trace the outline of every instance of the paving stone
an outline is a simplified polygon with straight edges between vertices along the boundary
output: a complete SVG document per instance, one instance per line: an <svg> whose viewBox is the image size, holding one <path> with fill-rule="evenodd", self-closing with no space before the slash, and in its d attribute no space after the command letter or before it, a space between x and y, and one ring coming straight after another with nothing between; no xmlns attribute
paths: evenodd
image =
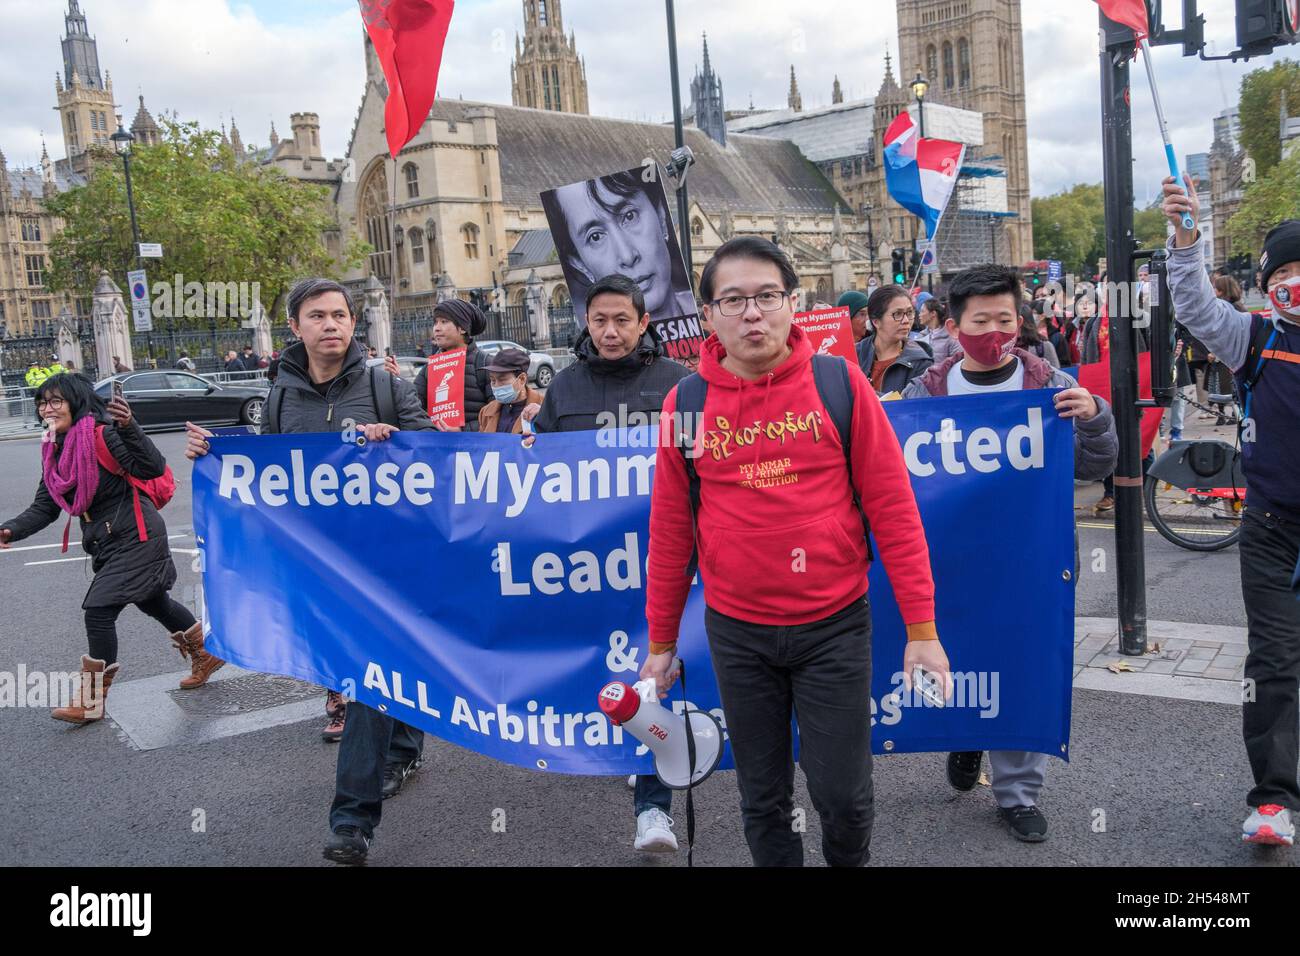
<svg viewBox="0 0 1300 956"><path fill-rule="evenodd" d="M1223 680L1236 680L1236 675L1234 671L1230 669L1216 668L1207 668L1202 675L1207 678Z"/></svg>
<svg viewBox="0 0 1300 956"><path fill-rule="evenodd" d="M1189 660L1198 660L1211 661L1217 654L1219 649L1216 647L1208 647L1194 646L1188 650L1186 655Z"/></svg>
<svg viewBox="0 0 1300 956"><path fill-rule="evenodd" d="M1174 660L1153 659L1149 662L1144 672L1148 674L1165 674L1172 675L1179 662Z"/></svg>
<svg viewBox="0 0 1300 956"><path fill-rule="evenodd" d="M1200 675L1209 667L1210 660L1201 660L1189 659L1179 664L1176 668L1176 673L1181 674L1185 674Z"/></svg>

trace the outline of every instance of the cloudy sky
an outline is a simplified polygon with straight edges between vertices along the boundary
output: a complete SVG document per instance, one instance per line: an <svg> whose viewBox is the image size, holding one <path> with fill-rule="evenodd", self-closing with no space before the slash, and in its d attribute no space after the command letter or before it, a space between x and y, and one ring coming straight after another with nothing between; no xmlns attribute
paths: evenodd
<svg viewBox="0 0 1300 956"><path fill-rule="evenodd" d="M155 114L164 108L213 127L235 116L246 143L266 143L271 122L286 136L291 111L319 112L326 156L343 156L364 77L361 24L356 0L80 0L129 126L141 91ZM790 65L796 67L805 109L827 104L837 74L848 98L870 97L880 87L886 49L898 54L894 0L812 0L799 4L769 0L678 0L677 19L683 94L700 58L700 34L708 31L712 63L723 77L728 106L785 107ZM1101 160L1096 6L1089 0L1023 0L1031 175L1034 195L1047 195L1080 182L1101 181ZM564 25L576 32L579 52L586 57L592 112L601 115L662 121L672 118L662 5L630 0L567 0L563 5ZM0 146L12 166L35 164L43 132L56 159L64 152L54 105L66 0L0 0L0 90ZM523 21L521 0L459 0L439 84L442 95L509 103L509 61ZM1176 148L1181 155L1210 148L1212 116L1236 100L1242 75L1279 58L1278 54L1244 63L1213 64L1181 59L1181 49L1165 48L1154 52ZM1140 67L1134 72L1135 136L1139 203L1163 174L1163 155L1146 80ZM1233 0L1201 0L1209 37L1218 53L1234 49Z"/></svg>

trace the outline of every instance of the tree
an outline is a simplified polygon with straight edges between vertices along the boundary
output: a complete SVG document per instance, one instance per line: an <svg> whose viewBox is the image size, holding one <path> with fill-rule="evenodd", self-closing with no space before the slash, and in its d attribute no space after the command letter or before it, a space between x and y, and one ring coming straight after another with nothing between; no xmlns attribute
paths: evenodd
<svg viewBox="0 0 1300 956"><path fill-rule="evenodd" d="M1290 218L1300 218L1300 152L1296 152L1275 165L1269 173L1256 181L1246 192L1239 210L1225 225L1232 242L1234 253L1255 255L1259 252L1268 231L1280 221Z"/></svg>
<svg viewBox="0 0 1300 956"><path fill-rule="evenodd" d="M1240 135L1241 145L1245 152L1255 160L1257 175L1262 177L1281 161L1280 121L1282 96L1286 92L1288 115L1300 115L1300 63L1288 59L1279 62L1266 69L1258 69L1246 75L1242 82L1239 104L1241 130Z"/></svg>
<svg viewBox="0 0 1300 956"><path fill-rule="evenodd" d="M1145 249L1159 248L1164 246L1168 234L1167 221L1160 203L1145 209L1136 211L1134 218L1134 236L1140 248Z"/></svg>
<svg viewBox="0 0 1300 956"><path fill-rule="evenodd" d="M201 130L197 123L166 123L161 144L133 146L131 157L132 185L141 240L163 244L164 259L148 261L151 282L171 282L177 274L187 283L259 283L261 304L274 316L292 281L305 274L335 275L360 262L368 247L351 242L338 260L324 247L323 234L338 229L329 211L328 189L293 179L277 169L245 161L237 163L233 151L216 132ZM89 181L47 201L51 212L63 219L64 229L51 240L50 288L85 295L101 270L107 270L121 283L135 261L122 164L109 154L93 166ZM224 326L238 325L238 315L222 319Z"/></svg>
<svg viewBox="0 0 1300 956"><path fill-rule="evenodd" d="M1100 186L1080 184L1068 191L1047 197L1032 199L1031 206L1035 243L1034 258L1061 260L1065 272L1075 274L1090 274L1098 257L1105 252L1096 253L1099 235L1104 236L1104 229L1101 223L1104 213Z"/></svg>

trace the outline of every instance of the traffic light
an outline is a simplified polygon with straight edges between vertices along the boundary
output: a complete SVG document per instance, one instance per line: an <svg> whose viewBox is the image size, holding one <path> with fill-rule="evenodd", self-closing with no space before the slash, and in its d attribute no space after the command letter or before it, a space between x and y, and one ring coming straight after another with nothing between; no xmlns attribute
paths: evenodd
<svg viewBox="0 0 1300 956"><path fill-rule="evenodd" d="M895 284L902 285L906 284L905 263L905 250L896 247L891 253L893 281Z"/></svg>
<svg viewBox="0 0 1300 956"><path fill-rule="evenodd" d="M1236 0L1236 24L1238 45L1244 53L1270 53L1276 46L1295 43L1300 36L1300 4L1293 0Z"/></svg>

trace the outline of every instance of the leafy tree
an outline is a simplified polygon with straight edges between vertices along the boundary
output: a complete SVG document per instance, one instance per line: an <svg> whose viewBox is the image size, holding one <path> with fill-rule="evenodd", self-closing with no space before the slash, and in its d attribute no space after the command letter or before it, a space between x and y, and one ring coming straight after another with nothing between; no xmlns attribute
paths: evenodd
<svg viewBox="0 0 1300 956"><path fill-rule="evenodd" d="M1284 219L1300 217L1300 151L1274 165L1268 174L1258 179L1246 192L1239 210L1225 225L1232 242L1234 253L1258 254L1268 230Z"/></svg>
<svg viewBox="0 0 1300 956"><path fill-rule="evenodd" d="M1276 63L1266 69L1258 69L1246 75L1242 82L1239 104L1241 129L1240 136L1242 148L1255 160L1257 175L1262 178L1281 161L1280 116L1282 93L1287 93L1288 115L1300 115L1300 63L1287 59Z"/></svg>
<svg viewBox="0 0 1300 956"><path fill-rule="evenodd" d="M1098 261L1106 256L1105 204L1103 186L1099 184L1079 184L1066 191L1047 197L1033 199L1031 205L1033 220L1036 259L1060 259L1066 273L1092 276ZM1163 244L1166 233L1163 214L1157 206L1150 209L1134 211L1134 235L1142 249Z"/></svg>
<svg viewBox="0 0 1300 956"><path fill-rule="evenodd" d="M261 303L273 317L293 280L304 274L337 275L360 262L368 247L353 241L335 258L326 248L322 236L338 229L330 212L327 188L293 179L277 169L248 162L237 163L232 149L215 132L201 130L198 124L168 122L160 145L134 145L131 155L133 197L142 241L162 243L165 258L147 261L151 283L172 280L178 273L186 283L259 283ZM101 270L107 270L121 285L135 261L122 164L110 153L94 164L89 181L47 201L52 213L62 218L65 228L51 240L51 289L85 295ZM222 323L237 326L239 318L231 316Z"/></svg>

